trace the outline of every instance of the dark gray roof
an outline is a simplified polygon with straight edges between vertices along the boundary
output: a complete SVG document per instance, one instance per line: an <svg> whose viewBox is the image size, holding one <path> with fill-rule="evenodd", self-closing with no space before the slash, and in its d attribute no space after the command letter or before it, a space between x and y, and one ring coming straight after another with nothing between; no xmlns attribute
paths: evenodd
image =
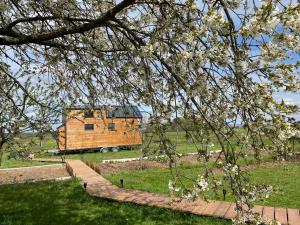
<svg viewBox="0 0 300 225"><path fill-rule="evenodd" d="M77 105L75 106L67 108L70 109L79 109L83 110L98 109L106 109L108 118L142 118L142 115L140 111L137 106L130 105L126 105L120 106L121 105L109 106L93 106L95 107L81 105Z"/></svg>
<svg viewBox="0 0 300 225"><path fill-rule="evenodd" d="M137 106L130 106L126 105L128 106L113 106L111 110L107 110L107 117L110 118L142 118L142 115Z"/></svg>

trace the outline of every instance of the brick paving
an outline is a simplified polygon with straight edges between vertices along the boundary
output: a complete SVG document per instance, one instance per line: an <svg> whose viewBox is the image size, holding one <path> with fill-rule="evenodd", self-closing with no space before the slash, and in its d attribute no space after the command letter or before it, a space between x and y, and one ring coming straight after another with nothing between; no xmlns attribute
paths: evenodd
<svg viewBox="0 0 300 225"><path fill-rule="evenodd" d="M156 207L176 210L190 213L198 215L218 217L221 218L231 219L236 216L235 205L234 203L222 201L204 201L202 200L190 201L177 197L173 197L166 195L135 190L123 189L114 185L97 173L80 160L66 160L67 170L74 176L78 178L83 182L87 183L87 192L93 196L124 202L128 202ZM298 209L277 208L264 206L256 206L252 209L261 215L264 222L267 222L275 219L284 225L300 225L300 217Z"/></svg>

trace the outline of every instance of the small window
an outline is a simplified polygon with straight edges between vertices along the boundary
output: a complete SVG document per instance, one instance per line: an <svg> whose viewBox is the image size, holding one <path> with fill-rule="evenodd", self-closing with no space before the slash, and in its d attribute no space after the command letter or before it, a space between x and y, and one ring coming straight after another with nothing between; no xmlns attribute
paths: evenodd
<svg viewBox="0 0 300 225"><path fill-rule="evenodd" d="M94 124L85 124L84 127L85 130L87 131L94 130Z"/></svg>
<svg viewBox="0 0 300 225"><path fill-rule="evenodd" d="M110 110L109 110L107 114L107 117L114 118L116 117L115 112L116 111Z"/></svg>
<svg viewBox="0 0 300 225"><path fill-rule="evenodd" d="M115 129L115 123L109 123L108 126L108 130L114 131Z"/></svg>
<svg viewBox="0 0 300 225"><path fill-rule="evenodd" d="M87 111L84 111L84 117L87 118L92 118L93 116L93 111L89 111L91 110Z"/></svg>

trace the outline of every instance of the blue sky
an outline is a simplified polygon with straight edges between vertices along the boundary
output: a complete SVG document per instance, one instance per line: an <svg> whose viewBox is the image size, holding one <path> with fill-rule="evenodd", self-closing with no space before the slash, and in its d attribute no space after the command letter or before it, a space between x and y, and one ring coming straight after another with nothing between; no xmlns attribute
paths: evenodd
<svg viewBox="0 0 300 225"><path fill-rule="evenodd" d="M294 104L299 106L300 108L300 93L295 93L280 91L282 92L278 92L273 95L276 100L281 101L282 99L288 104ZM300 121L300 112L297 114L293 115L296 120Z"/></svg>
<svg viewBox="0 0 300 225"><path fill-rule="evenodd" d="M283 99L286 103L291 104L295 104L300 106L300 92L296 93L289 93L282 91L275 93L274 96L277 101L281 101ZM143 114L147 114L147 112L151 112L151 108L147 106L143 105L140 110L146 112ZM17 71L17 66L13 65L12 66L13 73ZM295 60L299 60L300 59L299 55L293 55L293 56ZM294 116L297 120L300 120L300 113L298 113L298 114ZM287 3L290 1L284 0L281 2ZM235 23L239 23L239 22L235 17ZM12 55L11 51L7 53L10 55ZM295 3L297 1L293 0L291 2ZM255 0L256 3L258 3L261 1L257 1ZM298 76L299 78L299 73ZM254 49L253 51L255 51Z"/></svg>

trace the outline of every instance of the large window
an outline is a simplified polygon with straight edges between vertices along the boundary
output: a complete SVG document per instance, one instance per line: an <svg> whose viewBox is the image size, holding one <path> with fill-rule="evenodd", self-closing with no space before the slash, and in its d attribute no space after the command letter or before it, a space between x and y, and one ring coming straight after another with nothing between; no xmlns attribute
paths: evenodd
<svg viewBox="0 0 300 225"><path fill-rule="evenodd" d="M89 110L88 111L84 111L84 117L87 118L92 118L93 116L93 111Z"/></svg>
<svg viewBox="0 0 300 225"><path fill-rule="evenodd" d="M115 130L115 123L109 123L108 126L108 130L113 131Z"/></svg>
<svg viewBox="0 0 300 225"><path fill-rule="evenodd" d="M94 130L94 124L85 124L84 127L85 130L88 131Z"/></svg>

